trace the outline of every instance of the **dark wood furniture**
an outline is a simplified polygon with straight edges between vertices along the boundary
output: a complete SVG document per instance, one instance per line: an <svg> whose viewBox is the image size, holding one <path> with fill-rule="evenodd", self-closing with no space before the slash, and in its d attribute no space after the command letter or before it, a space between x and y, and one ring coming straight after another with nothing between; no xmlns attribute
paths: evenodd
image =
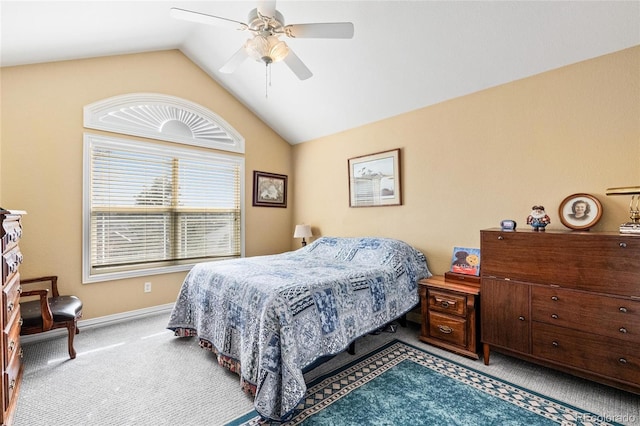
<svg viewBox="0 0 640 426"><path fill-rule="evenodd" d="M490 349L493 349L575 375L640 394L640 279L640 236L622 235L616 232L571 232L555 231L535 232L527 230L506 233L496 229L481 231L482 266L481 271L482 306L481 324L484 359L485 364L489 364Z"/></svg>
<svg viewBox="0 0 640 426"><path fill-rule="evenodd" d="M2 259L2 307L0 311L0 321L2 329L2 339L0 339L0 362L2 378L0 385L0 425L11 425L15 411L19 389L23 373L22 352L19 336L20 332L21 318L19 300L21 290L19 268L23 258L19 245L19 241L22 235L21 212L11 212L0 208L0 231Z"/></svg>
<svg viewBox="0 0 640 426"><path fill-rule="evenodd" d="M23 288L22 297L37 296L39 299L21 303L21 307L23 322L21 334L26 335L40 333L59 328L66 328L68 332L68 350L71 360L77 356L74 347L74 336L79 333L76 322L81 318L83 305L80 299L75 296L60 296L57 285L58 276L48 276L39 278L25 279L21 281ZM47 288L41 288L26 291L27 286L34 285L40 285L47 282Z"/></svg>
<svg viewBox="0 0 640 426"><path fill-rule="evenodd" d="M454 277L435 276L419 281L419 289L421 301L421 315L422 315L420 340L433 345L474 359L479 359L477 346L479 329L478 325L477 308L480 291L479 281L468 278L468 281L459 280Z"/></svg>

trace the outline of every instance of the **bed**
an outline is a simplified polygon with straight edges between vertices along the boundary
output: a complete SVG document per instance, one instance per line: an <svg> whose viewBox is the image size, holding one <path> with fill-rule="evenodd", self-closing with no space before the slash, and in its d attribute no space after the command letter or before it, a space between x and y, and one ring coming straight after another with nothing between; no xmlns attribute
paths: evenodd
<svg viewBox="0 0 640 426"><path fill-rule="evenodd" d="M322 237L303 248L281 254L202 263L195 265L186 277L180 290L167 327L180 337L197 336L201 346L214 352L220 364L239 374L242 387L254 396L255 410L264 417L273 420L286 420L305 394L304 369L323 357L344 351L358 337L374 331L411 310L419 302L417 281L430 276L425 255L402 241L385 238L344 238Z"/></svg>

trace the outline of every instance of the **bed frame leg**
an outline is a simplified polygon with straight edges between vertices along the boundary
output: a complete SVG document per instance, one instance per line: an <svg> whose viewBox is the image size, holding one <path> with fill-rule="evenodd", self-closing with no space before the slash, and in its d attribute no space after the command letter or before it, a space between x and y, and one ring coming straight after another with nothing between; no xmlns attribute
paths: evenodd
<svg viewBox="0 0 640 426"><path fill-rule="evenodd" d="M398 320L401 326L403 327L407 327L407 319L406 314L403 314Z"/></svg>
<svg viewBox="0 0 640 426"><path fill-rule="evenodd" d="M355 340L351 342L347 350L350 355L355 355Z"/></svg>

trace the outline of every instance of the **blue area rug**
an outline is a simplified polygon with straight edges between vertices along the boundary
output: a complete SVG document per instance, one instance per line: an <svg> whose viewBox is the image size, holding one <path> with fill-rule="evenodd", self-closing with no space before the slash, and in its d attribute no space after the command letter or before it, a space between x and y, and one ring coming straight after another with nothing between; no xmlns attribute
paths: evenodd
<svg viewBox="0 0 640 426"><path fill-rule="evenodd" d="M432 354L403 342L395 340L351 363L308 383L308 388L305 399L301 401L288 425L491 425L537 426L554 425L619 425L597 415L540 395ZM226 426L247 426L279 423L262 421L256 412L252 411Z"/></svg>

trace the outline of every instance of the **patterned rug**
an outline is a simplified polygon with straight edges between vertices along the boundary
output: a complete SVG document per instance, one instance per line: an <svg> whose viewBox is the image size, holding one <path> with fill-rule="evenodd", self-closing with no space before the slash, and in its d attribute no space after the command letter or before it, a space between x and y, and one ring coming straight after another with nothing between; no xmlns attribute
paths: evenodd
<svg viewBox="0 0 640 426"><path fill-rule="evenodd" d="M395 339L384 346L341 368L309 382L305 399L301 401L288 425L518 425L536 426L551 425L620 425L606 418L540 395L432 354ZM256 412L252 411L228 424L226 426L247 426L279 423L263 422Z"/></svg>

